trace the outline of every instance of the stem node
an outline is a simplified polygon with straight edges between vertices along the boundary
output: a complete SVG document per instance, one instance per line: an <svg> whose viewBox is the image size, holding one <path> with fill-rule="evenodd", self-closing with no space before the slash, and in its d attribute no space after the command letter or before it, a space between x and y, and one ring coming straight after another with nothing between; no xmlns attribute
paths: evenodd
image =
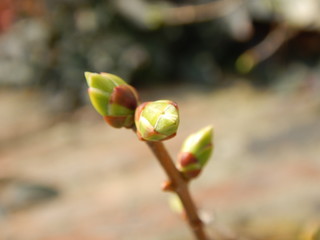
<svg viewBox="0 0 320 240"><path fill-rule="evenodd" d="M173 192L177 191L175 190L176 188L170 180L167 180L163 182L161 188L163 191L169 192Z"/></svg>

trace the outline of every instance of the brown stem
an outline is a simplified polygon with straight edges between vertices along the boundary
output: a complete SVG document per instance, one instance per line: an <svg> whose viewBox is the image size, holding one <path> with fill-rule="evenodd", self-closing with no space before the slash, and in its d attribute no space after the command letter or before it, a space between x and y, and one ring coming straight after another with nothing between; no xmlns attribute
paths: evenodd
<svg viewBox="0 0 320 240"><path fill-rule="evenodd" d="M191 228L197 240L209 240L204 230L203 224L199 217L194 203L190 195L188 186L188 182L180 173L176 168L171 158L162 142L154 142L146 141L147 144L157 158L159 162L165 171L172 185L172 189L179 197L183 205L189 225Z"/></svg>
<svg viewBox="0 0 320 240"><path fill-rule="evenodd" d="M218 1L213 1L205 3L199 4L193 4L177 7L173 7L169 8L164 11L164 23L168 25L181 25L207 21L228 15L239 7L244 4L244 0L220 0Z"/></svg>
<svg viewBox="0 0 320 240"><path fill-rule="evenodd" d="M225 16L229 14L245 3L245 0L224 0L210 1L206 3L194 4L187 5L181 6L175 6L174 4L168 5L159 4L155 3L150 3L144 0L133 0L129 1L125 0L114 0L113 2L115 6L121 14L137 23L141 26L148 27L155 25L155 18L150 17L150 12L157 8L157 17L156 24L160 23L166 25L182 25L200 22L208 21L217 18Z"/></svg>

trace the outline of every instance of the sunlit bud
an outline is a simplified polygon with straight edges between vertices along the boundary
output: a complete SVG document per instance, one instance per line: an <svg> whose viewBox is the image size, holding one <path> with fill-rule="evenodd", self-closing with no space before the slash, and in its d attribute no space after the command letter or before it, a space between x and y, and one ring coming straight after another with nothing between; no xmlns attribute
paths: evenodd
<svg viewBox="0 0 320 240"><path fill-rule="evenodd" d="M133 87L129 85L123 80L117 76L112 74L106 73L94 73L86 72L85 75L88 85L89 86L88 91L91 102L93 106L99 114L103 116L106 122L107 122L112 126L118 128L124 127L129 128L133 126L134 120L134 112L137 106L138 100L138 95L136 91Z"/></svg>
<svg viewBox="0 0 320 240"><path fill-rule="evenodd" d="M141 140L152 141L160 141L168 139L174 137L176 133L179 123L179 115L178 108L177 104L171 101L167 100L160 100L152 102L147 102L140 105L137 109L135 115L135 122L137 130L138 135Z"/></svg>
<svg viewBox="0 0 320 240"><path fill-rule="evenodd" d="M213 130L211 126L208 126L193 134L188 137L183 144L182 148L179 155L178 160L177 167L184 176L189 179L193 178L199 175L201 171L209 159L213 149L213 145L212 140Z"/></svg>

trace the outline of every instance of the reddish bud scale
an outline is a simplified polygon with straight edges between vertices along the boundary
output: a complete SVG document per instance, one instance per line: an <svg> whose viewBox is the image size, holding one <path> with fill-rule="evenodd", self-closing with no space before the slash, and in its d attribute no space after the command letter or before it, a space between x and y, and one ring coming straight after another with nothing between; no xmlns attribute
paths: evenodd
<svg viewBox="0 0 320 240"><path fill-rule="evenodd" d="M136 90L132 87L128 85L122 85L115 87L111 95L109 104L118 104L118 105L126 107L133 110L137 107L137 103L138 95L136 92Z"/></svg>
<svg viewBox="0 0 320 240"><path fill-rule="evenodd" d="M106 122L110 125L115 128L120 128L122 127L131 128L131 126L125 126L124 124L125 120L126 122L127 116L103 116L103 117L105 121Z"/></svg>
<svg viewBox="0 0 320 240"><path fill-rule="evenodd" d="M182 152L179 156L179 167L184 177L188 178L186 179L191 179L196 177L200 174L201 170L201 166L198 167L200 168L196 168L188 169L189 166L195 166L199 163L197 159L192 153L186 152Z"/></svg>
<svg viewBox="0 0 320 240"><path fill-rule="evenodd" d="M198 163L198 162L196 158L192 153L186 152L182 152L180 155L179 160L180 158L180 162L179 162L181 167L186 167L192 164L194 164Z"/></svg>
<svg viewBox="0 0 320 240"><path fill-rule="evenodd" d="M189 180L194 178L198 177L201 172L201 169L196 169L198 170L193 170L186 172L183 173L183 176L187 179Z"/></svg>
<svg viewBox="0 0 320 240"><path fill-rule="evenodd" d="M141 114L141 113L147 104L149 104L149 102L145 102L143 103L136 108L135 115L135 122L138 122L140 118ZM151 130L151 127L148 131L149 135L152 136L153 134L157 134L157 132L152 128ZM139 140L144 141L146 141L141 135L139 131L137 131L137 135L139 139Z"/></svg>
<svg viewBox="0 0 320 240"><path fill-rule="evenodd" d="M86 72L85 76L89 87L88 92L91 102L93 106L100 115L102 115L106 122L112 126L116 128L124 127L129 128L133 127L134 123L134 115L135 109L138 104L138 95L136 91L133 87L129 85L123 80L117 76L112 74L104 73L94 73Z"/></svg>
<svg viewBox="0 0 320 240"><path fill-rule="evenodd" d="M140 117L141 113L147 104L151 103L149 102L145 102L141 104L136 108L135 115L135 121L138 121Z"/></svg>

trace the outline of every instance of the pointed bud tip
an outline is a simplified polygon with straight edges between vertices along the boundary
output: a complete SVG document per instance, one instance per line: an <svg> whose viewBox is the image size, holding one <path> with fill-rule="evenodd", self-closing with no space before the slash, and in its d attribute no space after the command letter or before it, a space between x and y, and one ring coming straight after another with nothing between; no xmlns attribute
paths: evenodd
<svg viewBox="0 0 320 240"><path fill-rule="evenodd" d="M87 71L85 72L84 73L85 77L88 78L90 77L90 75L94 74L94 73Z"/></svg>
<svg viewBox="0 0 320 240"><path fill-rule="evenodd" d="M86 79L87 83L90 88L91 85L91 78L93 74L94 76L94 73L90 72L85 72L84 75Z"/></svg>
<svg viewBox="0 0 320 240"><path fill-rule="evenodd" d="M211 133L213 132L213 128L212 125L209 125L201 129L199 130L201 131Z"/></svg>
<svg viewBox="0 0 320 240"><path fill-rule="evenodd" d="M213 131L213 127L211 126L207 126L192 134L184 141L182 149L182 152L190 152L194 154L195 154L200 151L198 150L200 149L207 146L209 143L209 145L212 144Z"/></svg>
<svg viewBox="0 0 320 240"><path fill-rule="evenodd" d="M208 126L207 126L201 129L199 132L200 133L204 136L202 137L209 138L211 139L214 133L214 130L212 126L210 125Z"/></svg>

